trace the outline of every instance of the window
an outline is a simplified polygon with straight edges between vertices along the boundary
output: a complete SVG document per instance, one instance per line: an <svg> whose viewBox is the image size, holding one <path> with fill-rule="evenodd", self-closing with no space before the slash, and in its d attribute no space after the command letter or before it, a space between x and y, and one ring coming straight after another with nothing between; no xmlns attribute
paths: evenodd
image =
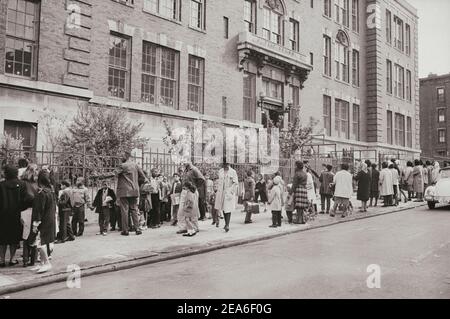
<svg viewBox="0 0 450 319"><path fill-rule="evenodd" d="M355 32L359 32L359 0L352 0L352 30Z"/></svg>
<svg viewBox="0 0 450 319"><path fill-rule="evenodd" d="M438 142L441 143L446 143L446 129L438 129Z"/></svg>
<svg viewBox="0 0 450 319"><path fill-rule="evenodd" d="M438 151L436 152L438 156L445 157L446 157L447 153L445 150L443 151Z"/></svg>
<svg viewBox="0 0 450 319"><path fill-rule="evenodd" d="M223 17L224 31L224 38L227 39L229 38L229 18L227 17Z"/></svg>
<svg viewBox="0 0 450 319"><path fill-rule="evenodd" d="M387 111L387 143L389 144L393 144L392 123L393 125L392 120L393 120L392 115L392 111Z"/></svg>
<svg viewBox="0 0 450 319"><path fill-rule="evenodd" d="M442 109L438 109L438 122L441 123L446 121L446 109L440 108Z"/></svg>
<svg viewBox="0 0 450 319"><path fill-rule="evenodd" d="M386 60L387 69L386 70L387 78L386 82L387 88L387 93L393 94L393 84L392 71L393 73L392 67L392 63L390 60Z"/></svg>
<svg viewBox="0 0 450 319"><path fill-rule="evenodd" d="M39 23L39 2L34 1L16 0L9 0L8 5L7 14L5 56L5 73L34 79L36 78Z"/></svg>
<svg viewBox="0 0 450 319"><path fill-rule="evenodd" d="M445 100L445 90L442 86L441 88L437 88L437 98L439 102L444 102Z"/></svg>
<svg viewBox="0 0 450 319"><path fill-rule="evenodd" d="M299 51L299 22L292 19L290 19L289 22L289 48L294 51Z"/></svg>
<svg viewBox="0 0 450 319"><path fill-rule="evenodd" d="M245 30L250 32L252 33L256 33L255 20L255 1L251 0L245 0L244 3L244 18Z"/></svg>
<svg viewBox="0 0 450 319"><path fill-rule="evenodd" d="M405 121L404 123L405 118L404 115L398 114L400 113L396 113L395 116L395 129L394 127L395 133L395 145L401 146L405 147Z"/></svg>
<svg viewBox="0 0 450 319"><path fill-rule="evenodd" d="M144 10L161 16L170 19L176 20L180 20L180 0L144 0Z"/></svg>
<svg viewBox="0 0 450 319"><path fill-rule="evenodd" d="M409 24L405 24L406 41L405 42L405 51L407 55L410 55L411 53L411 29Z"/></svg>
<svg viewBox="0 0 450 319"><path fill-rule="evenodd" d="M244 73L243 84L243 102L244 116L244 120L254 122L256 121L256 75L249 73Z"/></svg>
<svg viewBox="0 0 450 319"><path fill-rule="evenodd" d="M192 111L203 113L203 103L204 81L204 59L190 55L189 55L188 78L188 109Z"/></svg>
<svg viewBox="0 0 450 319"><path fill-rule="evenodd" d="M8 134L17 139L21 137L23 140L23 149L27 152L32 151L36 151L37 128L37 124L34 123L24 122L5 120L4 123L4 133Z"/></svg>
<svg viewBox="0 0 450 319"><path fill-rule="evenodd" d="M408 116L407 118L406 127L407 147L412 148L412 118Z"/></svg>
<svg viewBox="0 0 450 319"><path fill-rule="evenodd" d="M190 26L199 29L205 29L204 20L204 0L191 0L190 15Z"/></svg>
<svg viewBox="0 0 450 319"><path fill-rule="evenodd" d="M408 101L412 101L412 88L411 72L410 70L406 70L406 98Z"/></svg>
<svg viewBox="0 0 450 319"><path fill-rule="evenodd" d="M295 120L298 114L300 101L299 102L300 96L299 97L300 89L298 86L295 86L291 85L290 88L291 96L291 100L292 104L289 115L289 122L293 123Z"/></svg>
<svg viewBox="0 0 450 319"><path fill-rule="evenodd" d="M263 37L270 41L282 45L282 26L281 28L282 17L284 14L282 6L279 2L275 0L269 1L266 0L265 4L263 11Z"/></svg>
<svg viewBox="0 0 450 319"><path fill-rule="evenodd" d="M327 17L331 18L332 14L331 13L331 0L324 0L324 15Z"/></svg>
<svg viewBox="0 0 450 319"><path fill-rule="evenodd" d="M325 35L323 37L323 58L324 68L323 70L324 74L331 77L331 38Z"/></svg>
<svg viewBox="0 0 450 319"><path fill-rule="evenodd" d="M360 109L359 105L355 104L353 104L353 108L352 129L352 138L357 141L360 141Z"/></svg>
<svg viewBox="0 0 450 319"><path fill-rule="evenodd" d="M335 0L335 14L336 14L335 18L336 22L342 24L347 27L349 27L349 0Z"/></svg>
<svg viewBox="0 0 450 319"><path fill-rule="evenodd" d="M404 39L403 22L401 19L396 16L394 16L395 33L394 34L394 47L402 51L404 50Z"/></svg>
<svg viewBox="0 0 450 319"><path fill-rule="evenodd" d="M386 41L390 44L392 44L392 15L390 11L388 10L386 10Z"/></svg>
<svg viewBox="0 0 450 319"><path fill-rule="evenodd" d="M396 64L395 63L394 74L394 94L395 96L403 99L405 96L404 77L404 68Z"/></svg>
<svg viewBox="0 0 450 319"><path fill-rule="evenodd" d="M121 99L129 99L130 70L131 66L131 39L123 37L117 34L110 34L109 53L109 62L108 85L109 96Z"/></svg>
<svg viewBox="0 0 450 319"><path fill-rule="evenodd" d="M349 139L349 103L345 101L337 99L335 101L335 127L336 135L339 137Z"/></svg>
<svg viewBox="0 0 450 319"><path fill-rule="evenodd" d="M175 108L177 107L178 91L179 56L178 52L149 42L143 42L142 72L141 95L141 100L147 103Z"/></svg>
<svg viewBox="0 0 450 319"><path fill-rule="evenodd" d="M352 84L356 86L359 86L360 84L360 77L359 73L360 67L359 57L359 53L357 50L353 50L352 53Z"/></svg>
<svg viewBox="0 0 450 319"><path fill-rule="evenodd" d="M325 133L327 136L331 136L331 97L326 95L324 95L323 98L323 115L324 129Z"/></svg>
<svg viewBox="0 0 450 319"><path fill-rule="evenodd" d="M336 75L336 79L341 80L348 83L349 81L349 51L348 46L349 44L348 39L344 32L339 31L337 36L335 48L336 52L335 53Z"/></svg>
<svg viewBox="0 0 450 319"><path fill-rule="evenodd" d="M265 96L273 99L282 101L283 99L283 90L284 84L281 82L266 78L263 78L263 88L265 92Z"/></svg>

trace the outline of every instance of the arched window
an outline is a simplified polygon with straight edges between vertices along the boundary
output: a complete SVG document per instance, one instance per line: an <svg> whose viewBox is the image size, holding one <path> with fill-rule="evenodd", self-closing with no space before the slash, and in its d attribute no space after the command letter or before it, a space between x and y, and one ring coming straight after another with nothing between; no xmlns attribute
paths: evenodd
<svg viewBox="0 0 450 319"><path fill-rule="evenodd" d="M266 0L264 4L263 13L263 37L268 40L281 45L283 37L283 29L282 22L284 14L285 14L283 5L280 0Z"/></svg>
<svg viewBox="0 0 450 319"><path fill-rule="evenodd" d="M336 36L335 54L336 74L336 79L341 80L348 83L349 81L349 41L347 35L341 29Z"/></svg>

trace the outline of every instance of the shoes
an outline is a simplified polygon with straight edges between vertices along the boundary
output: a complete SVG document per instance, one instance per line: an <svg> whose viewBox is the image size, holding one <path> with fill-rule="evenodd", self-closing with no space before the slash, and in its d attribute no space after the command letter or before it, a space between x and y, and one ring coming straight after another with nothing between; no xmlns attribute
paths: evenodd
<svg viewBox="0 0 450 319"><path fill-rule="evenodd" d="M229 227L227 226L224 227L225 232L229 232Z"/></svg>
<svg viewBox="0 0 450 319"><path fill-rule="evenodd" d="M129 236L129 232L121 232L121 235L124 236Z"/></svg>
<svg viewBox="0 0 450 319"><path fill-rule="evenodd" d="M211 225L215 225L216 223L214 220Z"/></svg>
<svg viewBox="0 0 450 319"><path fill-rule="evenodd" d="M136 231L136 235L142 235L142 231Z"/></svg>
<svg viewBox="0 0 450 319"><path fill-rule="evenodd" d="M216 228L220 227L219 226L219 223L216 223Z"/></svg>
<svg viewBox="0 0 450 319"><path fill-rule="evenodd" d="M103 232L102 236L107 236L109 234L107 232Z"/></svg>
<svg viewBox="0 0 450 319"><path fill-rule="evenodd" d="M75 237L71 238L66 239L66 241L74 241L75 239Z"/></svg>
<svg viewBox="0 0 450 319"><path fill-rule="evenodd" d="M187 233L187 230L180 230L175 233L177 234L183 234Z"/></svg>
<svg viewBox="0 0 450 319"><path fill-rule="evenodd" d="M335 217L335 215L334 214L330 214L330 217Z"/></svg>
<svg viewBox="0 0 450 319"><path fill-rule="evenodd" d="M52 265L48 263L49 264L45 264L37 270L38 275L39 274L44 273L52 269Z"/></svg>
<svg viewBox="0 0 450 319"><path fill-rule="evenodd" d="M115 227L110 227L112 228L109 230L114 231L117 229Z"/></svg>
<svg viewBox="0 0 450 319"><path fill-rule="evenodd" d="M253 223L251 220L249 221L245 221L245 224L249 224Z"/></svg>
<svg viewBox="0 0 450 319"><path fill-rule="evenodd" d="M275 225L270 225L269 228L276 228L279 226Z"/></svg>
<svg viewBox="0 0 450 319"><path fill-rule="evenodd" d="M8 264L9 267L12 267L17 265L20 263L16 260L14 261L10 261Z"/></svg>
<svg viewBox="0 0 450 319"><path fill-rule="evenodd" d="M186 233L182 235L185 237L192 237L196 235L196 232L192 233Z"/></svg>
<svg viewBox="0 0 450 319"><path fill-rule="evenodd" d="M103 232L100 232L95 234L98 236L99 235L103 235Z"/></svg>
<svg viewBox="0 0 450 319"><path fill-rule="evenodd" d="M177 221L175 221L170 225L172 226L176 226L177 225Z"/></svg>

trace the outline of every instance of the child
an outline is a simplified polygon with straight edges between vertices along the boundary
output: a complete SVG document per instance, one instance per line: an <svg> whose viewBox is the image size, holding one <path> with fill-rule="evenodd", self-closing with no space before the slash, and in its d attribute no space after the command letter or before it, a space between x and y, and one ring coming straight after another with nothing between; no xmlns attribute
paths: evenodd
<svg viewBox="0 0 450 319"><path fill-rule="evenodd" d="M183 188L186 192L182 209L183 209L183 215L185 219L187 233L183 234L183 236L190 237L196 235L197 231L197 226L196 226L198 218L198 193L195 186L190 182L188 181L183 184Z"/></svg>
<svg viewBox="0 0 450 319"><path fill-rule="evenodd" d="M271 228L281 227L281 217L283 202L281 186L282 180L280 176L276 176L273 180L274 181L270 184L270 188L268 202L270 206L272 214L272 223Z"/></svg>
<svg viewBox="0 0 450 319"><path fill-rule="evenodd" d="M171 187L170 196L171 209L172 221L172 226L176 226L178 221L177 217L179 208L181 192L182 192L182 185L180 181L180 175L176 173L173 174L174 181Z"/></svg>
<svg viewBox="0 0 450 319"><path fill-rule="evenodd" d="M220 216L221 212L220 210L215 209L216 194L218 190L218 186L217 183L214 183L213 186L213 191L210 195L209 200L209 204L211 208L211 212L212 218L213 220L212 225L216 225L217 229L218 228L220 223L220 218L223 216Z"/></svg>
<svg viewBox="0 0 450 319"><path fill-rule="evenodd" d="M150 197L151 191L151 187L150 182L148 182L141 185L140 188L139 208L140 214L140 223L141 229L145 230L148 229L147 224L148 219L148 215L151 209L152 209L152 205Z"/></svg>
<svg viewBox="0 0 450 319"><path fill-rule="evenodd" d="M292 184L288 184L287 187L287 195L286 202L285 206L286 214L287 215L289 224L293 224L293 211L295 210L294 199L293 193L291 192L292 188Z"/></svg>

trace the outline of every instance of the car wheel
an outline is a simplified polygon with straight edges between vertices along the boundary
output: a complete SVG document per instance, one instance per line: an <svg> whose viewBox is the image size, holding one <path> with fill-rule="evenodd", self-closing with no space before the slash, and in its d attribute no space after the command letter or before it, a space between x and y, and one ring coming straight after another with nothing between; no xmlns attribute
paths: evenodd
<svg viewBox="0 0 450 319"><path fill-rule="evenodd" d="M428 204L429 209L434 209L436 204L437 203L429 201L427 202Z"/></svg>

